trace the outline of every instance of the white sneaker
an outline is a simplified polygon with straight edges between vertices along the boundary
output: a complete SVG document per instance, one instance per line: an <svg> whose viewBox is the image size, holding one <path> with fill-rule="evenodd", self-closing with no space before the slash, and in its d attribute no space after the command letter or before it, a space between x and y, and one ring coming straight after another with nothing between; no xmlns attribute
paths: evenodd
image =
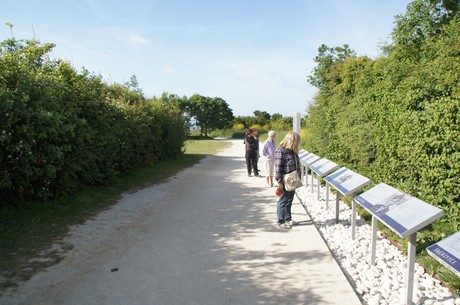
<svg viewBox="0 0 460 305"><path fill-rule="evenodd" d="M286 223L287 223L291 226L297 225L299 223L295 221L291 219L292 220L287 221Z"/></svg>
<svg viewBox="0 0 460 305"><path fill-rule="evenodd" d="M280 227L284 229L289 229L292 227L287 223L283 223L278 225L280 226Z"/></svg>

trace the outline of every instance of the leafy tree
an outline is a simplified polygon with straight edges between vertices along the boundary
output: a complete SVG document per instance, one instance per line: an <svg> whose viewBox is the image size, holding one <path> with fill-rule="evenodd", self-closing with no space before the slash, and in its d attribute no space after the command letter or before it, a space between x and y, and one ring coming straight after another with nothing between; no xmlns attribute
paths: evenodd
<svg viewBox="0 0 460 305"><path fill-rule="evenodd" d="M261 111L257 110L253 112L257 124L261 126L264 126L269 124L270 120L271 117L269 113L265 111Z"/></svg>
<svg viewBox="0 0 460 305"><path fill-rule="evenodd" d="M230 127L234 118L233 113L226 101L221 98L216 97L214 98L207 97L196 94L189 99L187 107L187 111L190 117L195 119L196 125L200 127L202 135L208 136L208 132L217 129L221 129Z"/></svg>
<svg viewBox="0 0 460 305"><path fill-rule="evenodd" d="M271 120L274 121L280 120L280 119L284 117L280 114L278 113L274 113L276 114L271 115Z"/></svg>
<svg viewBox="0 0 460 305"><path fill-rule="evenodd" d="M14 25L10 22L6 22L8 23L5 23L10 29L12 39L13 37L14 39L13 30Z"/></svg>
<svg viewBox="0 0 460 305"><path fill-rule="evenodd" d="M242 125L246 128L253 126L263 127L261 131L267 129L272 129L280 131L290 130L292 129L293 119L292 117L284 117L278 113L271 115L264 111L254 111L254 116L239 116L235 117L234 121L234 125Z"/></svg>
<svg viewBox="0 0 460 305"><path fill-rule="evenodd" d="M243 124L245 128L249 128L249 127L257 124L257 121L255 117L253 116L236 116L238 117L234 118L234 123L237 124Z"/></svg>
<svg viewBox="0 0 460 305"><path fill-rule="evenodd" d="M400 55L406 59L417 60L421 57L420 52L427 38L440 35L444 25L446 25L455 18L459 18L460 6L459 0L446 0L442 1L436 0L416 0L407 5L407 11L405 14L396 16L395 28L392 32L393 46L400 48Z"/></svg>
<svg viewBox="0 0 460 305"><path fill-rule="evenodd" d="M325 92L327 89L325 86L327 85L326 76L335 62L343 62L347 58L352 57L356 57L355 52L346 44L343 45L343 47L329 47L323 44L317 49L319 54L315 57L314 61L316 65L312 72L308 77L309 83Z"/></svg>
<svg viewBox="0 0 460 305"><path fill-rule="evenodd" d="M142 93L142 91L140 87L136 76L134 75L132 75L129 81L125 82L124 86L129 89L129 90L134 91L138 93Z"/></svg>

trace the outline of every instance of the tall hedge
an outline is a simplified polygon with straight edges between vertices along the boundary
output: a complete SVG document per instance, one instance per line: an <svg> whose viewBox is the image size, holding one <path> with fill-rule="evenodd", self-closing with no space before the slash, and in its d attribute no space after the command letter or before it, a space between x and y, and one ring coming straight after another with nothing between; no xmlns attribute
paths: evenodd
<svg viewBox="0 0 460 305"><path fill-rule="evenodd" d="M146 99L139 89L124 85L104 83L100 76L94 75L85 70L78 72L66 62L59 60L51 60L48 54L55 45L49 44L41 44L36 41L20 41L11 39L0 43L0 201L4 204L14 203L19 200L32 200L53 197L75 192L89 185L97 185L105 183L120 174L134 168L179 155L182 151L186 130L180 111L172 103L166 103L161 99Z"/></svg>
<svg viewBox="0 0 460 305"><path fill-rule="evenodd" d="M434 224L437 234L434 239L449 235L460 230L460 34L458 12L449 14L451 20L432 24L439 26L436 30L430 29L429 33L421 38L416 48L410 44L394 43L387 54L374 59L352 56L336 60L323 71L320 90L309 110L307 121L308 137L305 142L308 149L349 167L371 178L375 183L384 182L443 209L446 215ZM417 0L411 6L416 7L432 5L429 1ZM411 16L405 15L398 20L403 23Z"/></svg>

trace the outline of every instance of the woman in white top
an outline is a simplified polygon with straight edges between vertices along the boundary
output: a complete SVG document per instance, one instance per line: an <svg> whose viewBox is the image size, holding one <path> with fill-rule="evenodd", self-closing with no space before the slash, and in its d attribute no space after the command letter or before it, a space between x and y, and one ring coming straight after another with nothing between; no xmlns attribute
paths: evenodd
<svg viewBox="0 0 460 305"><path fill-rule="evenodd" d="M273 187L274 165L275 155L276 145L275 141L276 135L275 131L269 131L268 134L268 138L265 142L263 147L263 151L262 153L265 158L266 179L267 181L268 186Z"/></svg>

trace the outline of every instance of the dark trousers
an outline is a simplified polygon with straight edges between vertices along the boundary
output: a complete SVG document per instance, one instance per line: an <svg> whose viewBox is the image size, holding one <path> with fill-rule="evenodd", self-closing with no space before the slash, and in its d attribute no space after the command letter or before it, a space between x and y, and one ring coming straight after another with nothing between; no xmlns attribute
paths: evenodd
<svg viewBox="0 0 460 305"><path fill-rule="evenodd" d="M254 150L246 150L245 156L248 174L249 176L251 173L251 169L253 169L254 175L258 175L259 173L257 165L256 151Z"/></svg>

